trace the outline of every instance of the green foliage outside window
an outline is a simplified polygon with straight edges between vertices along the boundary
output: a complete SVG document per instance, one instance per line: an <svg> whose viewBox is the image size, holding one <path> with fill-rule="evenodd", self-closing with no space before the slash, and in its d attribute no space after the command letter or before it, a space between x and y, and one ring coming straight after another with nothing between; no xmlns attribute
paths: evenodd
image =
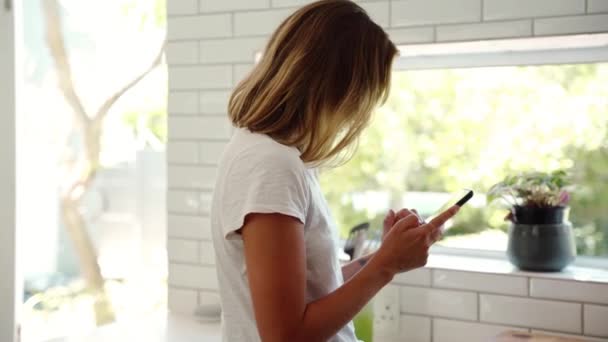
<svg viewBox="0 0 608 342"><path fill-rule="evenodd" d="M376 229L380 227L385 211L356 206L355 195L367 192L386 192L389 207L396 208L403 206L419 208L422 203L402 202L402 195L413 192L452 192L464 188L473 188L482 198L491 186L511 174L532 171L551 172L560 169L569 170L577 187L573 191L570 206L579 252L584 255L608 255L608 86L608 64L582 64L578 65L561 65L406 71L394 72L390 99L377 112L370 126L361 138L357 153L345 166L322 172L322 185L343 237L353 225L369 220ZM492 230L505 232L507 228L504 209L483 205L467 205L454 221L445 239Z"/></svg>

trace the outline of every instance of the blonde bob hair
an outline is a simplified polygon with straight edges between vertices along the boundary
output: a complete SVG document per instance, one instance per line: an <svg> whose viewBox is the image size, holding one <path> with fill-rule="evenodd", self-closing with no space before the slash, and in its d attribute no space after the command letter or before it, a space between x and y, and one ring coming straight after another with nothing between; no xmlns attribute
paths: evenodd
<svg viewBox="0 0 608 342"><path fill-rule="evenodd" d="M312 3L300 9L286 19L273 34L259 62L248 76L234 90L229 102L229 117L234 125L255 132L265 134L282 144L295 147L300 151L302 160L307 163L325 164L355 142L370 120L371 114L380 101L385 101L388 93L392 65L397 49L382 28L377 25L359 5L347 0L325 0Z"/></svg>

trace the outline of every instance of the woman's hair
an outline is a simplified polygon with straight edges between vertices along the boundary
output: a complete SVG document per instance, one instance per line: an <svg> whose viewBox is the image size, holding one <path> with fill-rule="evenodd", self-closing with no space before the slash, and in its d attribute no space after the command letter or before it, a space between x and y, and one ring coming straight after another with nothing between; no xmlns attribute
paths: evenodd
<svg viewBox="0 0 608 342"><path fill-rule="evenodd" d="M323 164L332 159L357 139L370 120L371 114L380 101L387 100L392 65L397 49L383 29L376 24L360 6L348 0L323 0L305 6L286 19L273 34L259 62L248 76L235 89L229 101L229 116L234 125L267 135L280 143L298 148L305 163Z"/></svg>

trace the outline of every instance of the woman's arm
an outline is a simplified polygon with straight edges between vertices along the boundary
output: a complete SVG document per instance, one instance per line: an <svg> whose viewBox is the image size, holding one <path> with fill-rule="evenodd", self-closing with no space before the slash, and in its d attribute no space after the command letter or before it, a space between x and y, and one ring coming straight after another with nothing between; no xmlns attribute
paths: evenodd
<svg viewBox="0 0 608 342"><path fill-rule="evenodd" d="M261 338L263 342L307 341L324 341L333 336L355 316L376 293L392 279L392 273L382 270L380 266L364 268L340 288L326 296L307 305L306 300L306 261L303 226L297 219L279 214L254 214L248 216L242 231L249 284L252 295L256 321Z"/></svg>
<svg viewBox="0 0 608 342"><path fill-rule="evenodd" d="M342 266L342 272L343 278L345 282L347 281L366 265L373 256L374 252L369 254L361 257Z"/></svg>
<svg viewBox="0 0 608 342"><path fill-rule="evenodd" d="M382 242L396 222L403 218L404 218L411 214L414 214L418 217L420 225L424 223L420 217L415 209L410 210L406 209L402 209L398 212L394 212L391 208L388 212L383 222ZM346 281L352 277L355 274L372 258L374 253L370 253L370 254L363 256L348 263L342 266L342 272L344 281Z"/></svg>
<svg viewBox="0 0 608 342"><path fill-rule="evenodd" d="M333 336L356 315L375 294L392 279L395 274L419 267L426 264L432 233L446 220L457 212L452 210L437 219L442 221L420 226L416 215L411 215L399 221L387 236L380 250L349 281L333 292L311 303L306 304L306 261L303 225L295 218L279 214L249 214L241 231L244 244L247 272L258 330L263 342L295 342L324 341Z"/></svg>

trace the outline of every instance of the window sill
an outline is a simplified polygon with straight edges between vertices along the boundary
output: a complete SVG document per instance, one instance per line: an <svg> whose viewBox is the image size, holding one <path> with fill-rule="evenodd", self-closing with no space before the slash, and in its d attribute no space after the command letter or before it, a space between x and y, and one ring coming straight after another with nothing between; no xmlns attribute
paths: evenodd
<svg viewBox="0 0 608 342"><path fill-rule="evenodd" d="M608 284L608 270L602 267L588 266L583 266L577 263L566 268L560 272L537 272L523 271L518 269L507 260L503 253L481 252L476 255L469 251L456 251L452 248L443 248L439 247L432 250L426 268L431 269L439 269L459 271L505 275L562 280Z"/></svg>
<svg viewBox="0 0 608 342"><path fill-rule="evenodd" d="M77 341L100 342L112 341L117 342L145 341L156 342L195 342L199 341L214 342L221 342L221 328L219 322L209 323L203 323L197 320L195 317L163 312L159 312L148 316L144 316L132 321L123 322L117 323L102 327L96 328L90 335L59 338L50 342L73 342Z"/></svg>

